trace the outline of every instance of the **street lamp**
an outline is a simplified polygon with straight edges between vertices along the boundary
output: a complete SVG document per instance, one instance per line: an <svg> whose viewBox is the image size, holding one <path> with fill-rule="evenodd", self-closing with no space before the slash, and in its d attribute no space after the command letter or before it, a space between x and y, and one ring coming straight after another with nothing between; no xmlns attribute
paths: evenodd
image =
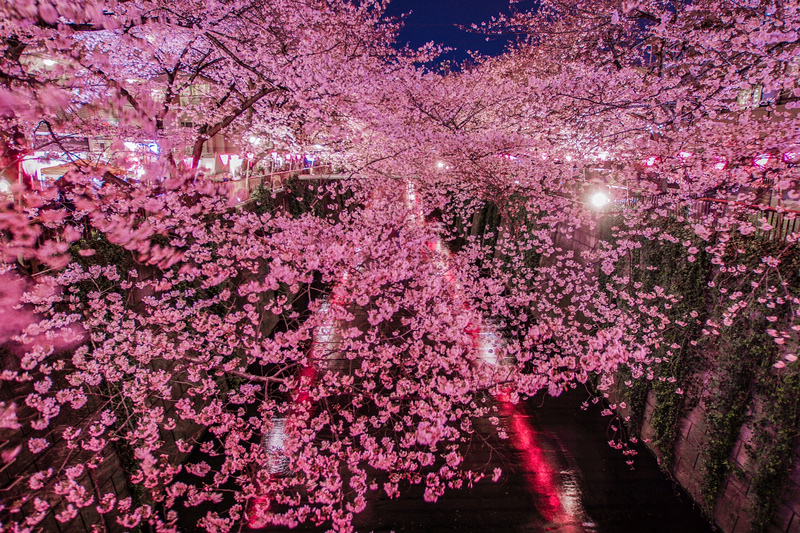
<svg viewBox="0 0 800 533"><path fill-rule="evenodd" d="M600 209L610 202L609 196L605 193L601 191L598 191L591 196L590 201L591 205L597 209Z"/></svg>

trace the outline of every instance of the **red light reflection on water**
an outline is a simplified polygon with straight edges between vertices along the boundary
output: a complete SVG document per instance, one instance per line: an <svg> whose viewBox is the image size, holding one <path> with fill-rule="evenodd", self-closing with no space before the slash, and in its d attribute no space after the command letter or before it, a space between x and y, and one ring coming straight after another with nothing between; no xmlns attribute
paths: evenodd
<svg viewBox="0 0 800 533"><path fill-rule="evenodd" d="M524 472L524 477L529 490L536 496L535 501L536 509L543 519L562 532L594 531L594 529L584 529L584 526L591 527L591 522L585 522L579 502L567 487L562 486L564 481L560 467L549 452L544 449L537 431L531 426L529 417L524 411L522 404L513 404L501 394L498 398L500 405L500 412L509 422L509 436L512 444L520 454L520 459Z"/></svg>
<svg viewBox="0 0 800 533"><path fill-rule="evenodd" d="M572 521L561 502L559 494L559 472L555 470L542 449L535 431L528 422L528 417L524 412L520 404L514 404L504 400L501 404L501 413L508 418L510 425L510 432L513 445L520 452L524 470L524 476L530 490L537 496L536 503L537 509L544 519L550 522L564 523Z"/></svg>

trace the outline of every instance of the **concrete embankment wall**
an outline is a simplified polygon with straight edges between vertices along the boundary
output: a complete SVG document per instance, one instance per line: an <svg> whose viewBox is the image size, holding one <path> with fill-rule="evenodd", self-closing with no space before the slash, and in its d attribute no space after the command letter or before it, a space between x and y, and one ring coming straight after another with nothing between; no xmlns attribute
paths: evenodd
<svg viewBox="0 0 800 533"><path fill-rule="evenodd" d="M678 434L674 444L674 459L668 472L691 496L704 509L713 508L710 512L712 521L724 533L745 533L752 531L753 479L756 473L758 452L751 444L754 432L752 411L771 408L763 398L755 397L753 401L728 459L732 467L727 477L723 482L712 506L707 505L703 498L702 489L706 473L704 467L704 450L710 438L707 421L708 413L703 399L715 394L715 390L704 389L703 384L709 382L708 376L699 372L692 380L698 386L694 393L698 399L692 407L683 412L678 421ZM779 502L766 529L767 533L800 533L800 444L793 451L790 469L780 490ZM591 250L598 242L594 230L586 228L572 233L560 232L556 235L555 245L566 250L572 250L577 254ZM656 403L656 394L651 389L647 396L641 418L640 432L650 451L660 459L664 452L652 443L656 431L652 424ZM619 413L623 416L630 414L629 408ZM703 373L713 372L713 363Z"/></svg>

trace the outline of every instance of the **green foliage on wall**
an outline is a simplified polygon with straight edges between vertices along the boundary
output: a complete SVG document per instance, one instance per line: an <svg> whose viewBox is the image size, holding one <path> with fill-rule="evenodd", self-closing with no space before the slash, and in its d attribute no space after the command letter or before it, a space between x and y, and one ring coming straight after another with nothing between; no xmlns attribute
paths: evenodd
<svg viewBox="0 0 800 533"><path fill-rule="evenodd" d="M633 237L639 245L617 263L614 276L624 275L627 283L626 289L631 293L636 291L651 292L660 287L672 300L663 310L672 324L663 332L663 341L653 354L656 362L649 371L648 380L629 380L627 375L620 375L620 381L631 385L620 388L621 399L631 407L629 427L635 433L639 432L648 391L652 389L656 397L655 409L649 422L654 431L653 443L660 451L662 468L669 471L674 465L674 446L678 436L678 424L691 398L675 391L691 391L691 380L698 363L698 355L691 342L698 337L706 308L704 298L705 288L711 269L710 259L698 237L682 225L667 218L661 221L662 235L640 236ZM606 222L605 240L612 246L624 235L609 229L623 222L617 217ZM688 260L690 246L696 246L698 251L693 262ZM600 283L602 288L611 281L612 276L601 274ZM618 297L617 305L625 309L631 304ZM672 240L663 237L668 234ZM690 316L693 310L697 316Z"/></svg>
<svg viewBox="0 0 800 533"><path fill-rule="evenodd" d="M703 348L716 357L705 401L708 442L703 450L703 467L705 474L702 490L706 505L712 509L728 475L739 470L730 456L745 422L755 429L760 458L755 458L754 490L749 494L754 512L753 531L765 530L780 495L777 491L786 476L785 470L779 477L775 463L780 463L775 454L783 456L783 460L791 461L791 454L784 453L797 440L797 418L791 406L795 400L785 398L786 385L771 366L779 359L780 348L769 333L778 325L790 319L791 309L786 297L797 290L799 260L797 246L753 237L735 235L727 245L723 263L715 272L714 281L717 297L712 303L711 324L718 333L702 338ZM732 320L726 313L730 306L731 295L738 292L749 294L740 301L743 307ZM758 403L782 406L780 417L758 411ZM769 266L768 257L781 261L777 266ZM774 439L766 435L783 435L784 439Z"/></svg>
<svg viewBox="0 0 800 533"><path fill-rule="evenodd" d="M730 474L743 474L731 456L744 424L751 428L748 471L753 471L749 495L753 532L766 532L778 504L795 457L793 452L800 436L800 371L794 363L780 369L772 367L785 351L773 339L774 331L786 331L791 324L790 297L800 295L800 248L759 235L714 236L710 242L701 241L691 230L671 219L665 219L661 229L679 240L673 243L656 237L635 236L640 247L632 250L616 264L613 275L601 275L601 286L625 274L631 286L647 292L657 286L678 298L666 313L674 323L680 321L685 325L664 330L664 338L649 380L630 380L630 372L622 372L618 378L631 386L619 388L620 399L631 408L630 426L635 433L641 423L648 390L654 390L657 403L649 422L654 432L654 442L668 471L672 468L679 420L700 401L704 405L707 441L701 451L701 466L704 474L701 489L707 511L711 512ZM725 244L724 260L713 265L707 247ZM688 248L697 247L694 262L688 261ZM606 227L623 224L621 217L606 222ZM620 235L604 234L612 247ZM733 300L741 303L735 314L729 314ZM674 394L678 385L685 394ZM623 308L628 302L617 301Z"/></svg>
<svg viewBox="0 0 800 533"><path fill-rule="evenodd" d="M765 532L776 512L778 504L785 493L786 480L794 466L794 450L800 434L800 371L795 366L782 371L767 369L760 375L758 395L771 400L759 412L756 418L752 439L747 448L748 454L752 460L756 461L757 469L751 480L750 489L751 500L750 511L753 518L751 528L754 533Z"/></svg>

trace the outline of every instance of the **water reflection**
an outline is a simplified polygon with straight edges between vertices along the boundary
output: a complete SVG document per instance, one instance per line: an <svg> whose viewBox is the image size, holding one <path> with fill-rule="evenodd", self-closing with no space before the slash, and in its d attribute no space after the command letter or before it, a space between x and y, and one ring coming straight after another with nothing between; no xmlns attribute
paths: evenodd
<svg viewBox="0 0 800 533"><path fill-rule="evenodd" d="M546 522L543 530L570 532L596 531L595 525L589 518L582 504L582 489L573 466L560 464L559 456L563 457L568 456L563 449L556 450L546 445L547 439L533 428L530 417L525 411L522 404L515 404L505 401L500 404L501 413L509 428L509 442L519 453L519 461L526 483L526 488L535 496L534 504L539 514Z"/></svg>

